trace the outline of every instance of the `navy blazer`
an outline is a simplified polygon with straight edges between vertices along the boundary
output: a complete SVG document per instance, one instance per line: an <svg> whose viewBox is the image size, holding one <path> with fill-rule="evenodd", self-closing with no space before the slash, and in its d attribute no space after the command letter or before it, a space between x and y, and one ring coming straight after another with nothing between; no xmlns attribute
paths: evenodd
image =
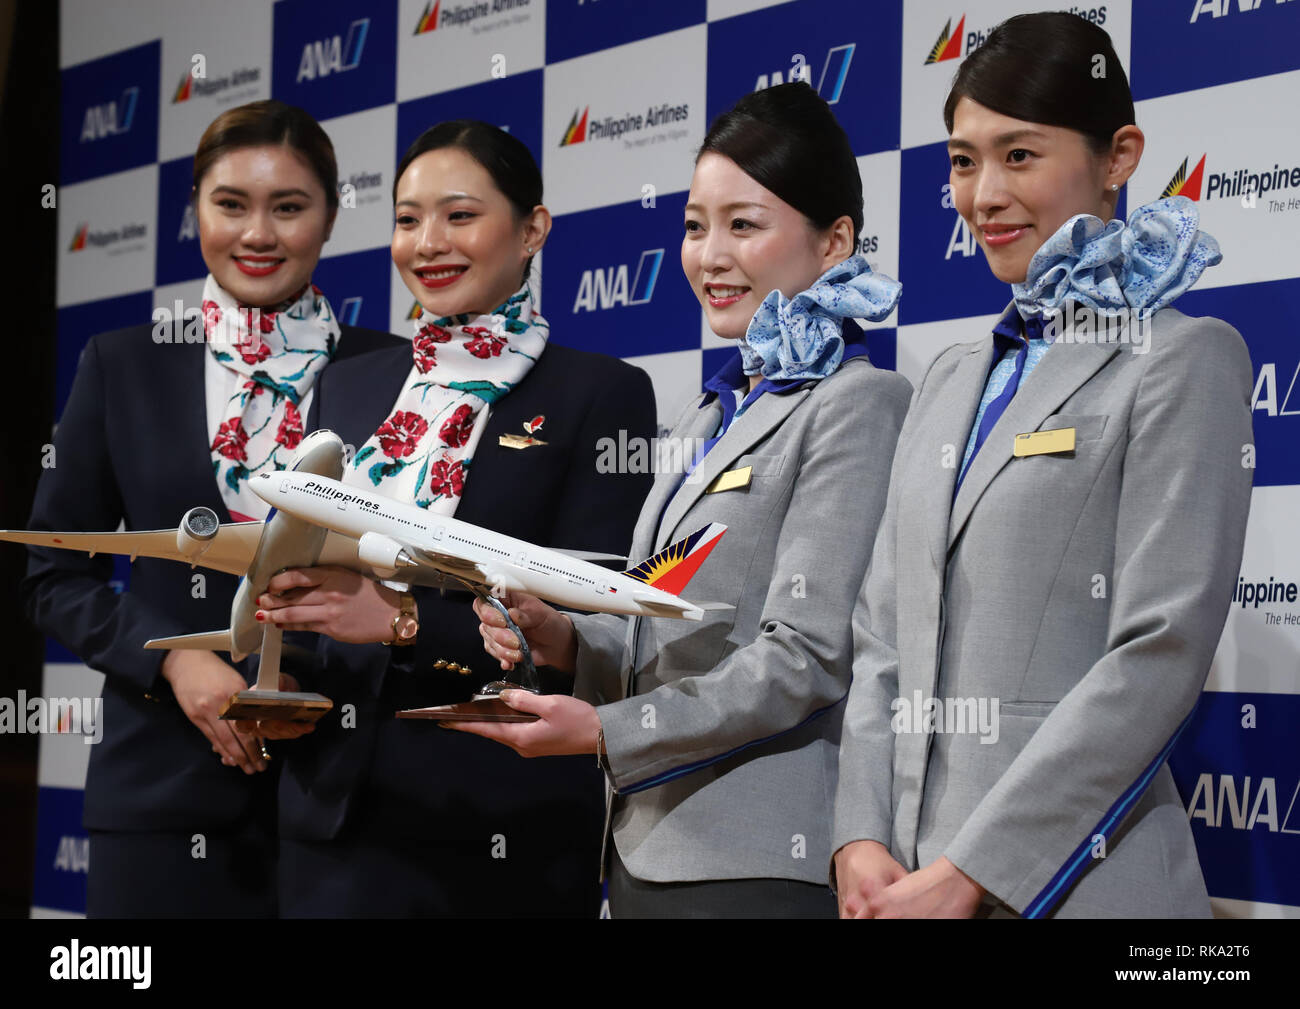
<svg viewBox="0 0 1300 1009"><path fill-rule="evenodd" d="M226 826L241 819L257 791L274 788L273 771L251 776L221 763L205 737L180 710L159 670L167 652L143 650L146 639L227 628L237 578L160 559L141 558L132 566L129 589L119 594L112 589L113 557L32 547L21 591L29 620L105 676L103 691L103 739L91 749L84 805L84 826L102 830L186 830ZM54 437L55 463L39 480L29 527L36 530L112 531L122 522L133 531L174 527L190 507L209 506L223 522L232 522L214 478L209 448L204 388L205 344L154 342L151 324L93 336L83 351L74 383ZM343 326L335 360L404 342L390 334Z"/></svg>
<svg viewBox="0 0 1300 1009"><path fill-rule="evenodd" d="M495 742L441 729L431 722L394 719L396 708L465 701L480 686L502 675L498 665L485 654L469 592L415 589L421 627L415 646L351 645L319 638L322 667L309 686L332 698L336 706L307 737L276 747L284 761L279 806L281 835L304 841L336 838L358 796L368 792L401 822L383 824L397 835L470 840L501 832L565 839L586 832L597 845L603 797L600 772L591 756L530 762ZM597 464L601 438L653 438L657 429L652 385L646 373L617 359L550 344L519 385L492 407L455 517L541 545L626 554L639 509L653 481L650 473L600 473ZM357 450L388 416L413 361L409 350L378 352L330 366L318 384L309 426L332 429ZM501 434L525 434L523 423L540 415L545 419L535 436L546 444L520 450L499 445ZM571 677L543 676L548 691L571 692ZM472 669L470 675L433 667L438 658ZM356 727L342 724L351 704ZM365 827L376 830L373 804Z"/></svg>

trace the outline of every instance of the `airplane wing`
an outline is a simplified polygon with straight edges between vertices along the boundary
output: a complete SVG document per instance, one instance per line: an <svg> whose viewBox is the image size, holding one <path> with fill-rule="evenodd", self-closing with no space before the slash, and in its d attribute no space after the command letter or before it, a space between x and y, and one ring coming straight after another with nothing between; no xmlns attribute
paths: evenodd
<svg viewBox="0 0 1300 1009"><path fill-rule="evenodd" d="M192 563L177 547L177 529L170 528L156 531L99 532L54 532L0 531L0 540L39 546L86 551L91 556L100 553L127 555L132 559L142 556ZM244 575L255 554L264 526L261 521L229 523L220 526L211 544L196 562L199 566L239 576Z"/></svg>
<svg viewBox="0 0 1300 1009"><path fill-rule="evenodd" d="M414 554L417 560L455 577L478 583L485 583L489 580L486 574L478 564L455 555L418 548L414 549L407 547L408 551Z"/></svg>

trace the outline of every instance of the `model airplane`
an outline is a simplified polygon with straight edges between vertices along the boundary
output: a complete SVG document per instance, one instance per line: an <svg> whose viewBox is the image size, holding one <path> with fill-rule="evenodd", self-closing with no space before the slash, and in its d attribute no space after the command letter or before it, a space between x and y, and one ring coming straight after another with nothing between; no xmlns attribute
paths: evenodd
<svg viewBox="0 0 1300 1009"><path fill-rule="evenodd" d="M176 530L89 533L0 531L0 540L49 547L170 559L242 576L227 629L149 640L145 648L228 651L236 662L253 653L262 653L256 687L233 697L223 718L283 717L317 718L332 705L317 694L287 694L277 690L282 631L256 620L257 601L274 575L288 568L336 564L383 580L442 587L459 582L493 605L519 637L527 689L535 688L535 676L524 638L497 597L507 589L527 592L554 603L580 610L701 620L706 611L726 604L691 603L678 596L727 528L714 522L624 572L616 572L592 562L599 560L626 560L622 556L545 548L340 483L346 458L343 443L333 432L320 430L303 439L288 470L257 476L249 486L272 506L265 521L221 524L213 510L201 506L186 512ZM490 684L492 696L511 684Z"/></svg>

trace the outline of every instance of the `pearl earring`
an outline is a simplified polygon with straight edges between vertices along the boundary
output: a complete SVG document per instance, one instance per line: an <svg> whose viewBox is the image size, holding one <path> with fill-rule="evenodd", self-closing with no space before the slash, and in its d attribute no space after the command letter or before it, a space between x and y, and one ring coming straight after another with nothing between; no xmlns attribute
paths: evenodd
<svg viewBox="0 0 1300 1009"><path fill-rule="evenodd" d="M1118 184L1111 184L1110 189L1113 191L1117 191L1119 187Z"/></svg>
<svg viewBox="0 0 1300 1009"><path fill-rule="evenodd" d="M533 250L532 247L526 247L526 252L530 254L534 251Z"/></svg>

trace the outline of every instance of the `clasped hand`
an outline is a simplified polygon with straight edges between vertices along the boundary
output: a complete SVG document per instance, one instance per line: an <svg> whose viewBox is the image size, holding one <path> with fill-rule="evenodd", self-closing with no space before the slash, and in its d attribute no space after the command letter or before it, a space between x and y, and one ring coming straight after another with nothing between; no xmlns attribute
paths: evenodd
<svg viewBox="0 0 1300 1009"><path fill-rule="evenodd" d="M846 845L834 855L841 918L970 918L978 908L984 889L943 856L921 869L910 873L893 857L885 846L875 841L858 841Z"/></svg>

